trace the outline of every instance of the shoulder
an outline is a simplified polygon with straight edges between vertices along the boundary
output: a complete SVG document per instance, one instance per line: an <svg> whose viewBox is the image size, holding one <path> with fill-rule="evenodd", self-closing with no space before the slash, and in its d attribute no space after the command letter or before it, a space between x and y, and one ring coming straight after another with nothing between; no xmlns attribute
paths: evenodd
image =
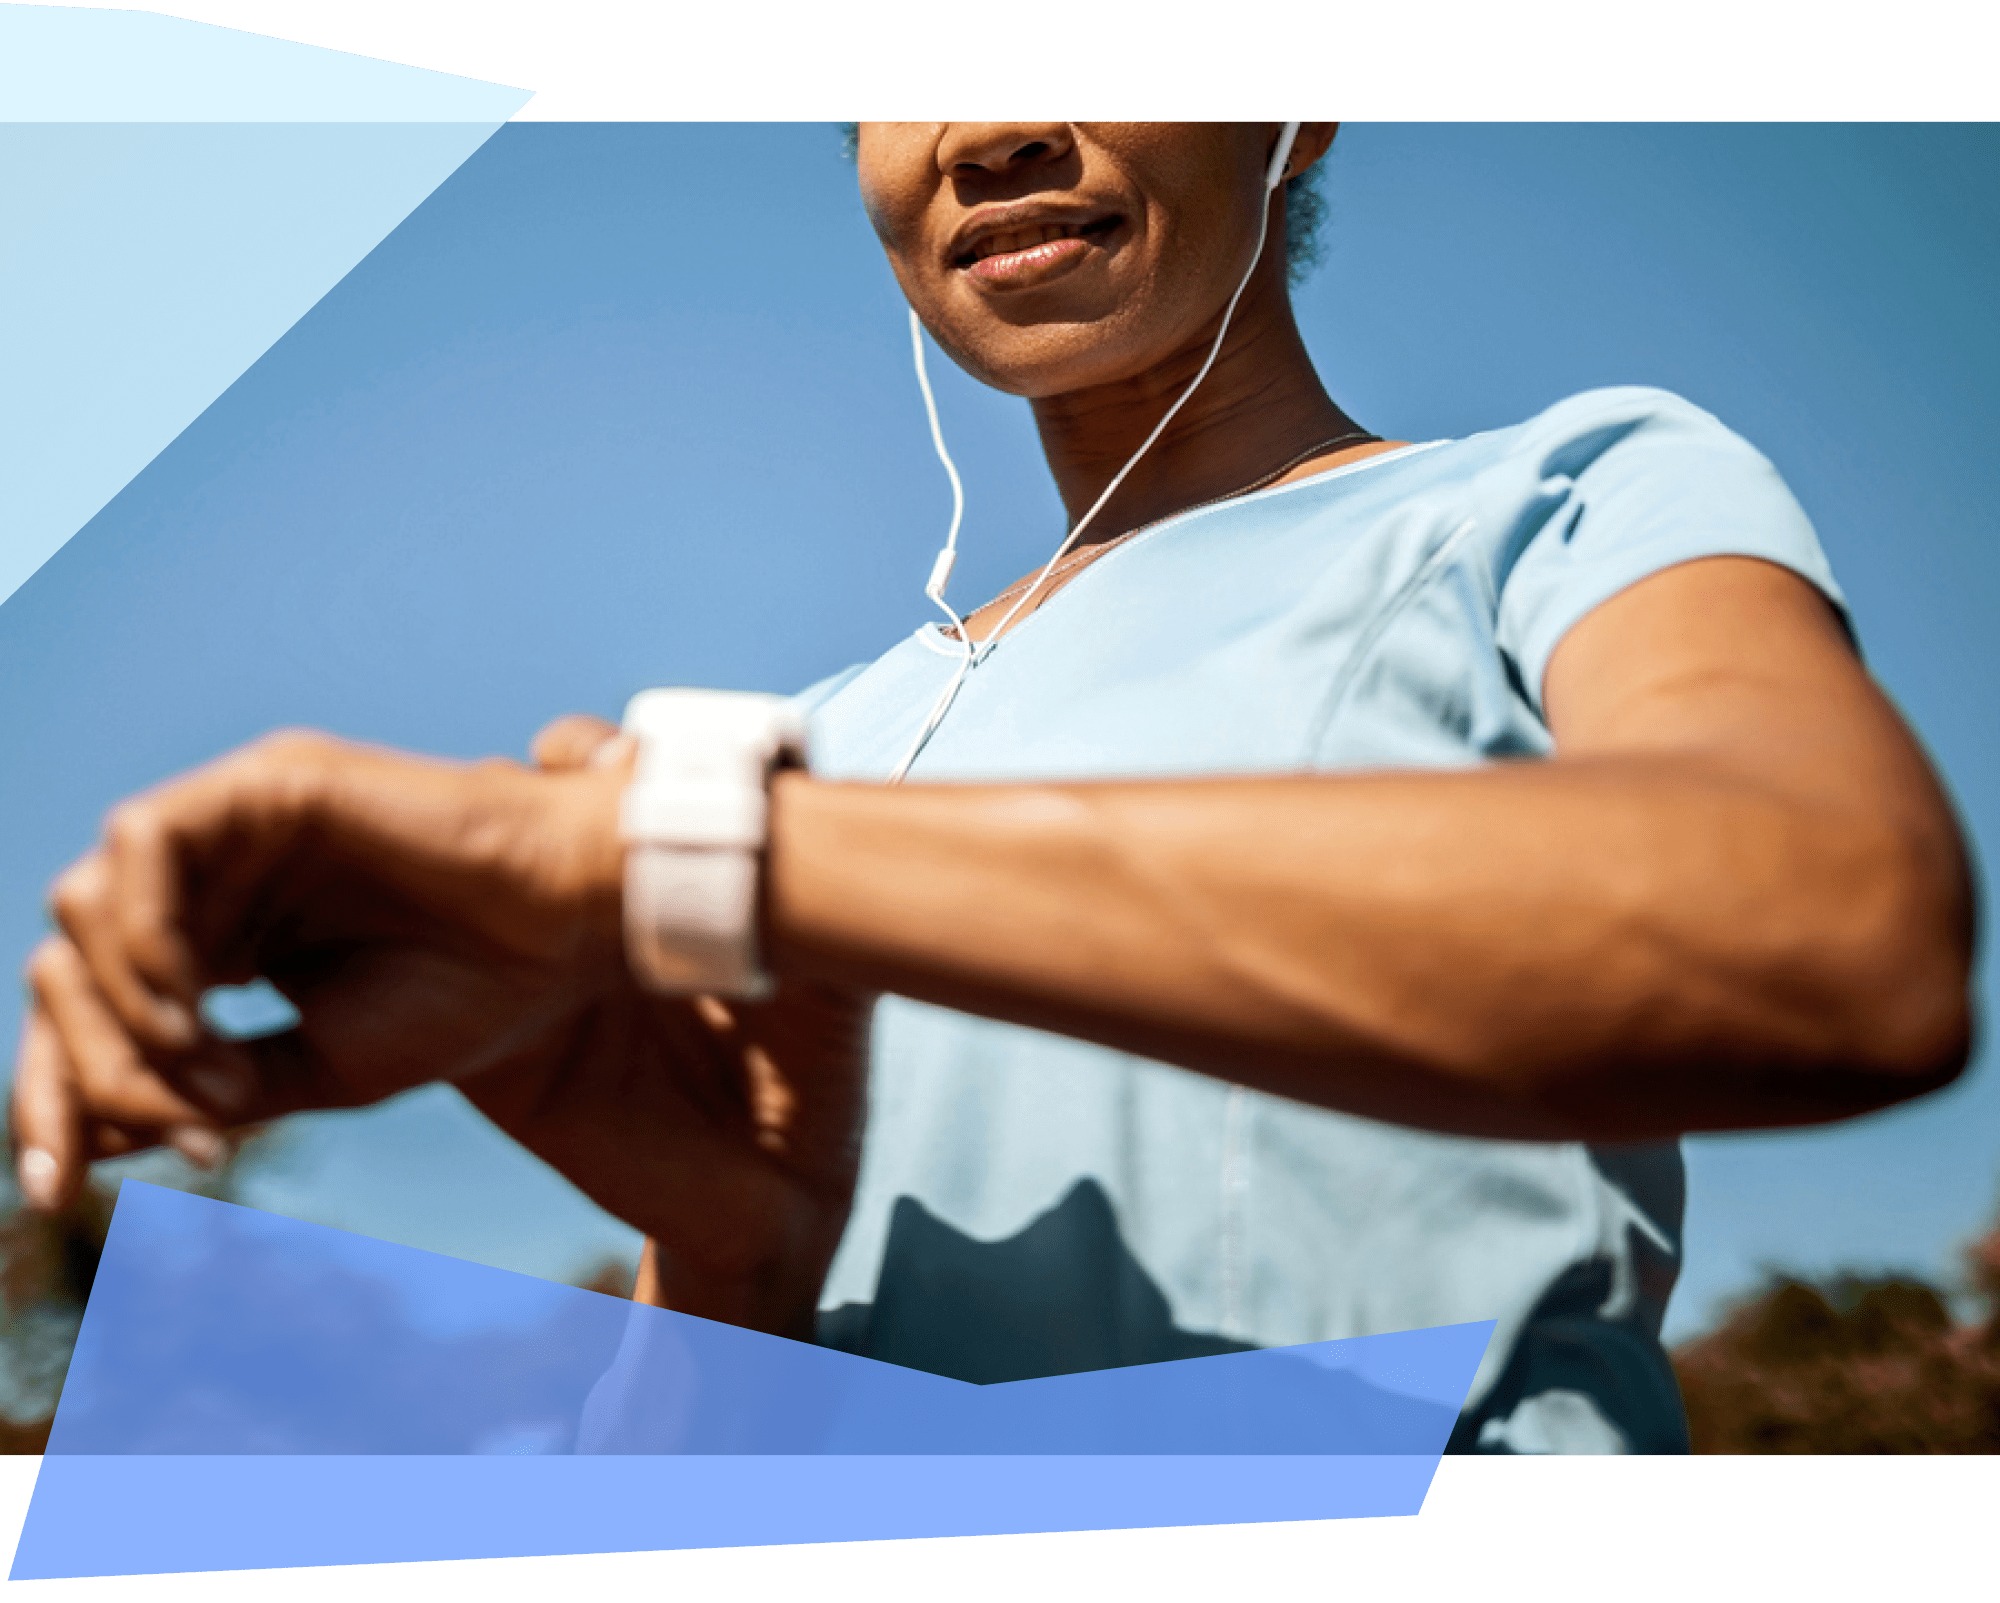
<svg viewBox="0 0 2000 1603"><path fill-rule="evenodd" d="M1534 697L1554 645L1582 617L1615 594L1667 567L1710 556L1754 557L1795 571L1843 609L1844 600L1807 514L1769 459L1707 410L1666 390L1633 386L1584 391L1490 437L1482 473L1500 646L1515 658Z"/></svg>
<svg viewBox="0 0 2000 1603"><path fill-rule="evenodd" d="M1621 518L1628 519L1650 502L1665 507L1680 504L1697 521L1711 515L1707 503L1721 500L1755 516L1797 517L1796 504L1773 464L1750 442L1706 409L1669 390L1637 385L1593 389L1568 396L1520 422L1451 439L1428 442L1403 453L1404 467L1381 475L1382 488L1413 496L1444 495L1475 517L1506 552L1510 535L1539 528L1559 502L1578 510L1587 501L1606 511L1616 501Z"/></svg>
<svg viewBox="0 0 2000 1603"><path fill-rule="evenodd" d="M1684 453L1734 458L1776 473L1754 446L1710 412L1672 391L1646 386L1618 386L1587 390L1560 400L1525 421L1473 438L1544 479L1575 479L1600 463L1642 460L1663 464Z"/></svg>
<svg viewBox="0 0 2000 1603"><path fill-rule="evenodd" d="M1813 566L1823 566L1806 514L1772 462L1745 438L1704 408L1672 392L1647 386L1592 389L1563 399L1523 422L1458 442L1463 449L1463 470L1507 567L1525 553L1525 542L1556 528L1558 545L1576 558L1608 546L1702 544L1745 540L1813 553Z"/></svg>
<svg viewBox="0 0 2000 1603"><path fill-rule="evenodd" d="M864 672L870 664L857 663L816 682L794 695L793 700L798 709L809 716L822 708Z"/></svg>

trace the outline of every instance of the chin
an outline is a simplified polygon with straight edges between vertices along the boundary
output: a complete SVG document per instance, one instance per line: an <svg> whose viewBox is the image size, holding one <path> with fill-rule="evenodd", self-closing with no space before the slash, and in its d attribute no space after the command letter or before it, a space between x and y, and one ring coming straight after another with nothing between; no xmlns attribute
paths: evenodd
<svg viewBox="0 0 2000 1603"><path fill-rule="evenodd" d="M1145 362L1132 360L1100 324L1070 324L1010 327L1003 335L965 344L945 343L942 347L963 370L981 383L1000 392L1030 400L1046 399L1128 379L1145 368Z"/></svg>

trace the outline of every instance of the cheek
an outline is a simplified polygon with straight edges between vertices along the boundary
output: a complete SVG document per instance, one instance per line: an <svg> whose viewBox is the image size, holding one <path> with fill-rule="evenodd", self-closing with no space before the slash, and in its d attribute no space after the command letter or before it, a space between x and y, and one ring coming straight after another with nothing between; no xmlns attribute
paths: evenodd
<svg viewBox="0 0 2000 1603"><path fill-rule="evenodd" d="M858 189L863 211L882 246L893 256L913 248L928 206L934 201L933 186L924 182L921 162L915 161L904 150L892 149L871 159L866 153L858 161Z"/></svg>
<svg viewBox="0 0 2000 1603"><path fill-rule="evenodd" d="M878 186L870 185L864 178L860 190L860 197L863 211L878 240L888 250L896 236L896 207L892 196L886 193Z"/></svg>
<svg viewBox="0 0 2000 1603"><path fill-rule="evenodd" d="M863 187L862 209L905 296L928 319L925 301L929 298L916 264L922 259L921 247L923 211L921 203L882 189Z"/></svg>

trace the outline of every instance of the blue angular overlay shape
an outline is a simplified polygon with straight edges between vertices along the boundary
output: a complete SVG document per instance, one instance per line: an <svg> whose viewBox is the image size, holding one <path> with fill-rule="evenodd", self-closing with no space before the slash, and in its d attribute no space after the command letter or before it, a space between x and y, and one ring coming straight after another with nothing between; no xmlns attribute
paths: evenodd
<svg viewBox="0 0 2000 1603"><path fill-rule="evenodd" d="M123 1186L12 1571L12 1579L1415 1514L1493 1328L1486 1322L980 1387L129 1180Z"/></svg>

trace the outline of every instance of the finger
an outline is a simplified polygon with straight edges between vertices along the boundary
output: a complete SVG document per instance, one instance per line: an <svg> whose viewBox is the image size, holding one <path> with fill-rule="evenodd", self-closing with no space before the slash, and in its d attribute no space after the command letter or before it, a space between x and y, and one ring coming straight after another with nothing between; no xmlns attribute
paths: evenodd
<svg viewBox="0 0 2000 1603"><path fill-rule="evenodd" d="M126 1127L103 1121L92 1121L87 1124L85 1136L85 1148L92 1159L100 1159L120 1157L156 1144L156 1133L136 1131Z"/></svg>
<svg viewBox="0 0 2000 1603"><path fill-rule="evenodd" d="M237 1043L224 1043L202 1060L200 1078L218 1104L225 1098L240 1111L223 1119L241 1137L245 1125L260 1125L292 1113L356 1107L379 1100L386 1092L372 1087L359 1093L342 1079L305 1028L293 1029ZM201 1162L197 1149L177 1141L175 1145L192 1161ZM224 1091L224 1082L238 1089Z"/></svg>
<svg viewBox="0 0 2000 1603"><path fill-rule="evenodd" d="M62 944L40 958L39 1016L52 1037L79 1118L88 1118L91 1129L77 1145L86 1156L109 1156L163 1142L195 1166L210 1171L219 1170L233 1154L233 1142L220 1126L243 1122L261 1109L259 1068L251 1055L225 1042L161 1070L143 1061L95 991L78 955ZM29 1161L29 1170L46 1176L49 1165L40 1156Z"/></svg>
<svg viewBox="0 0 2000 1603"><path fill-rule="evenodd" d="M159 1129L214 1122L208 1112L172 1087L147 1060L107 1001L78 950L68 941L53 939L42 944L31 961L30 974L38 1009L59 1039L84 1111L94 1118Z"/></svg>
<svg viewBox="0 0 2000 1603"><path fill-rule="evenodd" d="M100 992L125 1028L158 1050L181 1050L193 1045L200 1032L192 1007L158 993L135 965L110 857L101 849L85 856L63 873L52 888L49 907L70 948L81 955Z"/></svg>
<svg viewBox="0 0 2000 1603"><path fill-rule="evenodd" d="M81 1104L71 1068L53 1025L38 1007L31 1009L24 1027L13 1090L11 1127L16 1149L16 1175L24 1199L34 1212L57 1213L73 1199L81 1182L85 1163Z"/></svg>
<svg viewBox="0 0 2000 1603"><path fill-rule="evenodd" d="M119 959L141 983L161 1024L160 1044L170 1049L192 1046L201 1034L197 1008L205 982L182 921L182 891L186 870L160 801L150 794L121 802L106 818L102 848L111 923Z"/></svg>
<svg viewBox="0 0 2000 1603"><path fill-rule="evenodd" d="M589 766L600 748L619 737L619 728L603 719L589 714L571 714L554 720L539 732L530 749L535 766L545 771L573 770Z"/></svg>
<svg viewBox="0 0 2000 1603"><path fill-rule="evenodd" d="M198 1010L203 988L216 981L250 977L228 972L239 960L244 910L265 887L271 868L291 852L327 742L302 736L273 736L120 803L107 815L101 846L60 877L50 898L57 923L83 954L104 996L130 1033L149 1047L164 1052L188 1051L204 1040ZM198 908L187 900L191 876L202 886Z"/></svg>
<svg viewBox="0 0 2000 1603"><path fill-rule="evenodd" d="M224 1167L233 1154L233 1144L223 1133L202 1125L186 1125L167 1132L165 1142L194 1167L212 1173Z"/></svg>
<svg viewBox="0 0 2000 1603"><path fill-rule="evenodd" d="M84 1147L91 1160L121 1157L143 1149L165 1145L173 1147L194 1166L212 1171L220 1168L234 1153L235 1143L230 1137L202 1126L184 1126L175 1132L143 1131L108 1122L96 1121L87 1125Z"/></svg>

